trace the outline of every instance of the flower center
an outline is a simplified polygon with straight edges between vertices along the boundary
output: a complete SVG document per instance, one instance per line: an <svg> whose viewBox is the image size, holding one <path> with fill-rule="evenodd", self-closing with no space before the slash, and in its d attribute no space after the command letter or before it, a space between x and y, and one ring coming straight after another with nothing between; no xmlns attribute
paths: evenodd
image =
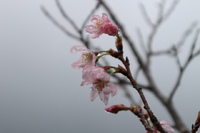
<svg viewBox="0 0 200 133"><path fill-rule="evenodd" d="M103 20L99 20L95 25L97 29L98 28L101 27L103 23Z"/></svg>
<svg viewBox="0 0 200 133"><path fill-rule="evenodd" d="M108 85L106 84L110 81L106 81L98 80L96 86L95 86L98 91L102 91L103 89L104 88Z"/></svg>
<svg viewBox="0 0 200 133"><path fill-rule="evenodd" d="M85 63L92 61L92 57L93 57L91 53L83 53L82 56L82 62Z"/></svg>

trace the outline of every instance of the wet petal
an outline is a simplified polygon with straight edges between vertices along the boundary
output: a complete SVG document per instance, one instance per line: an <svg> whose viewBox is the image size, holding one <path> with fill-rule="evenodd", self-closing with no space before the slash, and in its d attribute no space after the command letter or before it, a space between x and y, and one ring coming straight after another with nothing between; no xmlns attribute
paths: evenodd
<svg viewBox="0 0 200 133"><path fill-rule="evenodd" d="M98 93L97 89L93 86L91 90L90 100L93 101L95 100L98 95Z"/></svg>
<svg viewBox="0 0 200 133"><path fill-rule="evenodd" d="M85 47L87 46L80 45L76 45L74 46L70 49L71 54L72 53L77 53L87 51L89 50Z"/></svg>

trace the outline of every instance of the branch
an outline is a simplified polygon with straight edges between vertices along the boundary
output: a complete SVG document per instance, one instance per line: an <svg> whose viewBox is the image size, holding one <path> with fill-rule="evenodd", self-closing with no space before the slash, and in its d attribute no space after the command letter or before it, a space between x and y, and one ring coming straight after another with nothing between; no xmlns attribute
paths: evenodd
<svg viewBox="0 0 200 133"><path fill-rule="evenodd" d="M195 28L198 24L196 21L192 23L189 28L185 31L180 39L176 45L177 46L171 46L169 49L165 50L158 51L154 52L152 52L152 56L169 55L170 55L174 56L175 54L175 53L177 50L178 53L179 50L183 45L185 41L194 30ZM174 50L175 50L176 50L175 52Z"/></svg>
<svg viewBox="0 0 200 133"><path fill-rule="evenodd" d="M184 66L181 67L180 63L181 62L177 61L179 68L179 73L176 83L173 88L171 93L170 94L169 99L168 99L169 101L167 102L171 102L172 99L180 84L180 82L182 78L182 76L187 67L194 57L196 57L196 55L194 56L193 52L195 47L197 43L198 37L200 30L199 28L196 32L193 42L191 48L189 55L184 65Z"/></svg>
<svg viewBox="0 0 200 133"><path fill-rule="evenodd" d="M194 22L193 22L187 30L186 30L177 44L177 46L176 46L178 49L183 45L185 41L188 37L194 30L198 24L198 22L196 21Z"/></svg>
<svg viewBox="0 0 200 133"><path fill-rule="evenodd" d="M46 7L41 6L41 9L42 11L49 20L57 27L62 31L68 36L76 40L80 40L78 39L80 38L71 33L67 30L63 27L65 26L63 26L55 20L55 18L44 8Z"/></svg>
<svg viewBox="0 0 200 133"><path fill-rule="evenodd" d="M124 65L125 69L121 67L119 68L121 68L119 72L128 78L131 83L133 88L135 88L137 92L138 92L141 99L144 105L144 107L146 110L147 111L152 123L157 127L157 131L158 130L162 133L166 133L165 131L160 124L160 123L156 117L151 110L145 97L141 87L137 85L137 83L133 77L130 69L130 65L127 56L126 59L124 59L123 52L122 50L117 50L119 51L114 54L110 56L112 56L119 59L122 63ZM118 43L122 45L122 40L120 36L118 35L117 37L117 41L116 42L120 41L120 43ZM114 51L113 49L112 51Z"/></svg>
<svg viewBox="0 0 200 133"><path fill-rule="evenodd" d="M200 112L199 110L198 115L194 126L193 124L192 127L191 133L196 133L197 132L199 127L200 127Z"/></svg>
<svg viewBox="0 0 200 133"><path fill-rule="evenodd" d="M147 50L146 50L144 41L143 36L141 32L140 28L136 28L138 29L136 30L140 43L139 41L141 48L142 46L142 49L145 55L146 53L147 55Z"/></svg>
<svg viewBox="0 0 200 133"><path fill-rule="evenodd" d="M66 22L69 22L76 31L79 32L80 31L78 27L75 23L66 13L60 3L60 0L55 0L56 2L56 4L59 10L63 17L64 18L68 21Z"/></svg>
<svg viewBox="0 0 200 133"><path fill-rule="evenodd" d="M95 6L94 8L87 17L84 22L83 21L82 28L81 27L82 31L85 27L87 23L91 18L92 15L94 15L95 11L99 9L100 5L101 5L99 1Z"/></svg>
<svg viewBox="0 0 200 133"><path fill-rule="evenodd" d="M161 24L163 20L163 16L164 6L165 2L164 1L160 4L159 5L159 12L158 10L159 14L155 24L153 24L151 28L152 28L152 30L148 37L147 44L148 50L147 61L147 65L149 65L150 58L152 53L152 43L156 33L157 33L157 30L158 28Z"/></svg>
<svg viewBox="0 0 200 133"><path fill-rule="evenodd" d="M174 0L170 7L166 13L163 18L164 20L168 18L176 8L176 7L178 4L179 0Z"/></svg>
<svg viewBox="0 0 200 133"><path fill-rule="evenodd" d="M151 20L149 16L143 3L140 3L140 9L142 13L144 18L146 21L145 22L151 27L154 25Z"/></svg>

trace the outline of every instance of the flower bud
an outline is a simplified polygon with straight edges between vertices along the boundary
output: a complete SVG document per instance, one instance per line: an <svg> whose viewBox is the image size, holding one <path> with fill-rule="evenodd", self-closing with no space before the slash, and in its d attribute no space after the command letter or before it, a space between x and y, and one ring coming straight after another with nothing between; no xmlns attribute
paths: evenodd
<svg viewBox="0 0 200 133"><path fill-rule="evenodd" d="M136 106L134 104L132 107L132 111L134 114L138 114L138 111Z"/></svg>
<svg viewBox="0 0 200 133"><path fill-rule="evenodd" d="M126 110L129 108L122 104L116 104L118 105L113 105L107 108L105 108L106 111L112 113L117 114L119 111Z"/></svg>

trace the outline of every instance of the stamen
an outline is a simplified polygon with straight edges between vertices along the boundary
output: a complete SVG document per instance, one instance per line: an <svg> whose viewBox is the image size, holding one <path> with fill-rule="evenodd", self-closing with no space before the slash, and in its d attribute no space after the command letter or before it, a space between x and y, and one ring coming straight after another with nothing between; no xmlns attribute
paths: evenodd
<svg viewBox="0 0 200 133"><path fill-rule="evenodd" d="M83 53L82 56L82 62L85 63L92 61L92 57L93 57L91 53Z"/></svg>

